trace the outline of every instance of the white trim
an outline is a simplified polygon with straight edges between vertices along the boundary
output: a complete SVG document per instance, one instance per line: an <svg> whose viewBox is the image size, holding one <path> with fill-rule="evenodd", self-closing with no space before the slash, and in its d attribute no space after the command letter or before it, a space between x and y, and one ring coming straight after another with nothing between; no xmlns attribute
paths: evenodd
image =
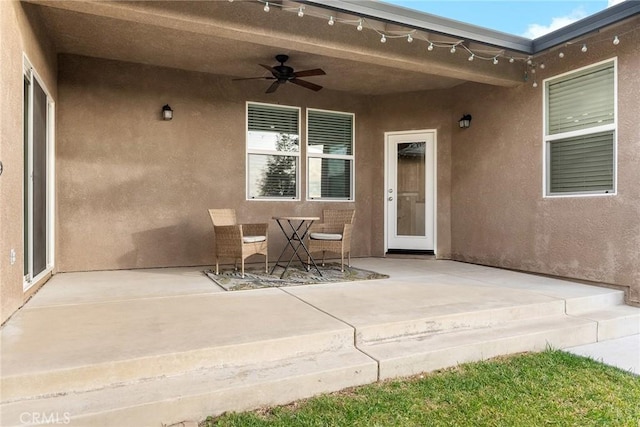
<svg viewBox="0 0 640 427"><path fill-rule="evenodd" d="M438 152L438 146L437 129L423 129L419 130L399 131L392 131L384 132L383 148L384 150L384 187L382 193L382 198L384 205L383 225L384 231L384 254L389 250L389 231L388 227L389 213L389 209L387 201L388 196L387 191L390 185L389 168L389 164L391 160L389 157L389 142L390 137L395 136L422 134L433 134L433 172L430 177L425 170L426 178L430 178L432 182L433 200L432 212L433 224L433 251L437 258L438 238L438 228L437 201L438 194L437 190L438 184L437 176Z"/></svg>
<svg viewBox="0 0 640 427"><path fill-rule="evenodd" d="M356 117L355 113L333 110L313 108L306 108L305 115L305 169L306 187L305 200L313 202L324 202L328 201L335 202L355 202L356 196L356 158L355 154L356 146L356 139L355 135L356 123ZM339 155L333 154L309 153L308 131L309 127L309 111L327 112L352 116L352 132L351 155ZM350 182L350 189L351 197L347 199L343 198L336 198L322 197L312 198L309 194L309 158L324 158L331 159L350 160L352 164Z"/></svg>
<svg viewBox="0 0 640 427"><path fill-rule="evenodd" d="M554 76L544 79L541 90L542 90L543 108L542 115L543 119L542 160L543 167L542 182L542 198L549 198L586 197L616 196L618 188L618 57L613 57ZM614 70L614 120L613 124L602 125L579 130L549 135L547 127L548 97L548 85L549 83L580 72L592 68L612 62ZM608 131L613 131L613 191L609 192L603 192L553 193L549 192L548 172L549 154L548 144L553 141Z"/></svg>

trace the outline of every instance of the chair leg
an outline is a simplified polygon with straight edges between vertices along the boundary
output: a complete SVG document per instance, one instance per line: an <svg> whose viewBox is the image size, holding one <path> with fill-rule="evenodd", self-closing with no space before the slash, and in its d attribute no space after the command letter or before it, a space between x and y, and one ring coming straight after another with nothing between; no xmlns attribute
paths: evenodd
<svg viewBox="0 0 640 427"><path fill-rule="evenodd" d="M323 251L322 254L322 262L321 264L324 268L325 264L325 255L326 251Z"/></svg>
<svg viewBox="0 0 640 427"><path fill-rule="evenodd" d="M242 258L241 261L241 277L243 278L245 277L244 272L244 258Z"/></svg>
<svg viewBox="0 0 640 427"><path fill-rule="evenodd" d="M265 254L265 273L268 273L268 256L269 255Z"/></svg>
<svg viewBox="0 0 640 427"><path fill-rule="evenodd" d="M350 262L350 252L348 252L348 267L351 267Z"/></svg>
<svg viewBox="0 0 640 427"><path fill-rule="evenodd" d="M341 272L344 272L344 254L345 253L341 252Z"/></svg>

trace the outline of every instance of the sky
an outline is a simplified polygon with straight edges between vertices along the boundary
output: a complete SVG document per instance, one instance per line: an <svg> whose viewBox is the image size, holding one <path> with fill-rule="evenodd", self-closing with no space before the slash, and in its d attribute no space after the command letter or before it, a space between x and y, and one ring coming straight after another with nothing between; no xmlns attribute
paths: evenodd
<svg viewBox="0 0 640 427"><path fill-rule="evenodd" d="M515 35L531 38L536 38L583 18L603 10L610 6L623 0L536 0L450 0L446 1L438 0L382 0L385 2L417 10L431 14Z"/></svg>

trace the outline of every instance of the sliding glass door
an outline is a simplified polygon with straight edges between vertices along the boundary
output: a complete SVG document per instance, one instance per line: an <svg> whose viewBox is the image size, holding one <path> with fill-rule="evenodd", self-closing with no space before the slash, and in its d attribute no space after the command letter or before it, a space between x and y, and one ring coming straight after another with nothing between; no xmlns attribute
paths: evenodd
<svg viewBox="0 0 640 427"><path fill-rule="evenodd" d="M53 203L52 164L53 152L52 148L53 130L53 102L32 67L25 60L24 75L24 176L23 184L24 228L24 288L26 289L41 275L51 268L53 263L52 250L52 207Z"/></svg>

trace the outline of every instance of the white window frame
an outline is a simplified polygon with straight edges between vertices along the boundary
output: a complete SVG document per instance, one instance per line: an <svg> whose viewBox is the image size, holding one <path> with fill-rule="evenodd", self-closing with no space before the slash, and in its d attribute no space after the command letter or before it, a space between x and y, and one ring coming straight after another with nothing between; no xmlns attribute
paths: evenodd
<svg viewBox="0 0 640 427"><path fill-rule="evenodd" d="M306 198L308 201L333 202L353 202L355 199L356 164L355 163L355 137L356 119L354 113L340 111L311 108L306 108L306 120L305 125L306 132L305 136L306 168ZM309 140L308 136L309 124L309 113L314 111L340 114L352 117L351 155L344 155L317 153L311 153L309 149ZM310 168L309 163L312 158L349 160L351 162L350 179L350 198L310 197L310 176L309 178Z"/></svg>
<svg viewBox="0 0 640 427"><path fill-rule="evenodd" d="M302 164L301 163L301 152L302 148L301 133L301 108L294 106L247 101L245 108L245 176L245 195L247 201L300 201L300 180ZM272 107L292 109L298 111L298 152L282 152L274 150L250 149L249 146L249 105L262 105ZM264 155L278 155L295 157L297 162L296 177L296 198L286 197L250 197L250 183L249 156L253 154Z"/></svg>
<svg viewBox="0 0 640 427"><path fill-rule="evenodd" d="M544 198L589 197L612 196L617 195L617 191L618 151L617 147L618 123L618 71L617 56L555 76L544 80L542 85L543 113L543 184L542 193ZM566 132L550 135L548 132L548 85L553 82L581 72L588 69L597 67L608 63L612 63L614 71L614 119L612 124L601 125L575 131ZM613 190L608 192L596 191L588 191L568 193L550 193L550 169L549 165L550 161L550 146L554 141L600 133L603 132L613 132Z"/></svg>

